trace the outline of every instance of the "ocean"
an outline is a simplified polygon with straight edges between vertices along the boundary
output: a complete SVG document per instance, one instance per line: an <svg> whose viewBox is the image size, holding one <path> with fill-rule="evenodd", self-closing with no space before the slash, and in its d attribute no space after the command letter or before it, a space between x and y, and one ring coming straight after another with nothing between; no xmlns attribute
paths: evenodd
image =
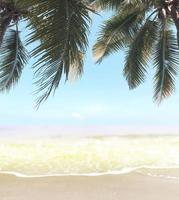
<svg viewBox="0 0 179 200"><path fill-rule="evenodd" d="M17 140L7 139L0 139L0 173L5 174L15 174L16 176L27 177L56 176L76 175L93 176L108 174L118 174L129 173L133 171L146 175L155 176L179 180L179 136L124 136L119 137L115 136L105 137L100 136L98 137L94 137L74 138L70 137L66 138L45 138Z"/></svg>

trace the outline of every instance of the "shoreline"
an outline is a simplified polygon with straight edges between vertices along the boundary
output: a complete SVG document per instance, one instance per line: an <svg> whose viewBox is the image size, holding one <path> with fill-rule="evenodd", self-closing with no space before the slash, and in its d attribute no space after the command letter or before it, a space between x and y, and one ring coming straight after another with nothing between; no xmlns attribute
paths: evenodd
<svg viewBox="0 0 179 200"><path fill-rule="evenodd" d="M1 171L0 169L0 176L3 175L10 175L14 176L18 178L37 178L56 177L90 177L109 176L118 175L137 174L145 176L160 177L168 179L171 177L172 180L174 178L179 180L179 167L163 167L145 166L140 166L138 167L130 167L122 169L117 171L101 172L83 173L64 173L40 174L26 174L14 171ZM150 173L150 171L154 171L155 172L160 171L164 173L165 174L154 174L154 172L152 176ZM150 170L149 173L145 173L145 170ZM171 176L172 174L173 176L173 177ZM167 175L166 173L167 171Z"/></svg>
<svg viewBox="0 0 179 200"><path fill-rule="evenodd" d="M134 173L128 174L114 175L92 176L64 176L52 177L30 178L26 178L18 177L11 175L4 174L0 174L0 195L2 200L42 200L40 199L47 200L60 200L58 199L67 200L119 200L117 199L126 200L160 200L178 200L179 192L179 182L171 179L163 179L158 177L154 177L146 176L140 174Z"/></svg>

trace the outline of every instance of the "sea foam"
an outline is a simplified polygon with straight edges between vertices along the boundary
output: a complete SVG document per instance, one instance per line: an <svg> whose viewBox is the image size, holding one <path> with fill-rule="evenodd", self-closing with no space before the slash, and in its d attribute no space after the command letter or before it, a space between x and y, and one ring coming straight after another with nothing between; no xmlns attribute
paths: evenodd
<svg viewBox="0 0 179 200"><path fill-rule="evenodd" d="M64 176L69 175L76 175L95 176L109 174L120 174L129 173L133 171L147 175L174 178L178 179L179 175L179 137L175 136L156 136L150 137L145 136L141 137L104 137L82 138L67 138L26 140L22 141L4 140L0 140L0 173L7 173L22 177Z"/></svg>

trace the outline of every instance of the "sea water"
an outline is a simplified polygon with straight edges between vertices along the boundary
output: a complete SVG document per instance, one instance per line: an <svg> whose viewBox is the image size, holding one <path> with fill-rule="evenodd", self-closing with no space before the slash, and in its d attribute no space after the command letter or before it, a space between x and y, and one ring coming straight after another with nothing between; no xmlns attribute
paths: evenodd
<svg viewBox="0 0 179 200"><path fill-rule="evenodd" d="M166 178L179 179L179 136L132 136L118 137L115 136L111 137L97 137L75 138L64 138L42 139L16 140L0 139L0 173L10 173L20 176L29 177L71 175L87 175L92 176L92 175L115 174L128 173L133 171L147 175L164 177Z"/></svg>

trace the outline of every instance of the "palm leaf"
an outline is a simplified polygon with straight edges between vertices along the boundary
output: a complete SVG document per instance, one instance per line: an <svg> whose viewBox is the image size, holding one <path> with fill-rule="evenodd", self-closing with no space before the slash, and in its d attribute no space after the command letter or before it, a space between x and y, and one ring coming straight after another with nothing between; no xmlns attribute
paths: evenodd
<svg viewBox="0 0 179 200"><path fill-rule="evenodd" d="M32 51L32 55L38 57L38 60L35 65L37 81L35 82L38 86L37 93L40 93L40 96L37 101L37 105L47 99L50 94L56 90L62 77L62 73L64 72L67 81L69 76L69 72L74 70L80 75L84 69L82 69L83 63L83 54L85 53L88 43L87 35L90 21L89 12L90 8L85 4L81 1L75 0L63 0L45 1L41 0L41 4L36 5L35 12L39 14L34 16L34 12L29 27L33 29L33 30L29 36L30 37L28 41L30 43L40 41L40 45Z"/></svg>
<svg viewBox="0 0 179 200"><path fill-rule="evenodd" d="M5 36L4 40L0 48L0 61L1 59L0 66L0 89L1 91L8 90L15 85L18 81L20 77L25 64L27 63L27 61L28 57L27 52L23 46L19 36L19 34L18 30L9 30Z"/></svg>
<svg viewBox="0 0 179 200"><path fill-rule="evenodd" d="M153 4L155 0L145 1L147 0L95 0L95 7L99 8L97 9L103 9L101 10L105 9L120 10L120 8L126 5L129 6L133 6L134 9L135 6L139 7L145 5L149 5Z"/></svg>
<svg viewBox="0 0 179 200"><path fill-rule="evenodd" d="M175 78L177 74L177 72L179 68L179 50L177 44L177 40L174 33L170 30L166 29L166 28L163 24L159 35L159 39L156 44L154 52L154 66L156 70L156 73L154 79L155 88L154 99L156 101L159 103L165 98L169 96L174 92L175 88Z"/></svg>
<svg viewBox="0 0 179 200"><path fill-rule="evenodd" d="M138 30L143 19L144 19L144 15L142 13L145 11L138 8L139 9L135 9L131 8L133 9L128 9L127 13L125 9L118 14L113 17L105 22L101 29L96 43L93 48L93 53L94 57L97 62L101 62L104 58L114 52L123 48L127 46L130 41L133 37L133 36Z"/></svg>
<svg viewBox="0 0 179 200"><path fill-rule="evenodd" d="M7 29L10 24L11 20L12 20L11 17L8 17L4 18L0 17L0 46L2 44L5 33Z"/></svg>
<svg viewBox="0 0 179 200"><path fill-rule="evenodd" d="M4 36L9 26L12 26L19 20L23 17L26 17L28 13L29 4L27 8L27 0L15 0L17 1L9 0L0 1L0 46L3 41Z"/></svg>
<svg viewBox="0 0 179 200"><path fill-rule="evenodd" d="M129 88L132 89L136 87L142 82L145 80L145 75L147 71L146 69L147 67L148 61L150 57L152 51L152 47L156 39L157 27L157 23L154 21L147 20L146 22L140 29L136 34L136 35L133 40L129 46L128 50L126 53L125 65L124 72L124 76L125 76L127 81L128 81Z"/></svg>

